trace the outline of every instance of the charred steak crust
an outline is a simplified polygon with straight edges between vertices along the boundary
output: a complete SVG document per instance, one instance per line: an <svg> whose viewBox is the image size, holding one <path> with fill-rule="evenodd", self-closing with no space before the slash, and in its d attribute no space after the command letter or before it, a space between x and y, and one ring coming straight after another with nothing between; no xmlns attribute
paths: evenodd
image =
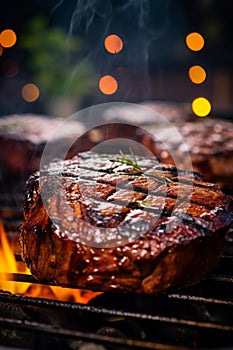
<svg viewBox="0 0 233 350"><path fill-rule="evenodd" d="M143 171L137 174L133 173L129 165L114 162L114 155L97 155L86 151L69 160L50 164L40 172L34 173L27 182L24 206L24 218L20 228L19 240L22 250L22 257L34 276L40 280L45 280L52 284L101 291L117 291L153 294L164 292L174 287L182 287L196 282L204 278L217 262L226 240L227 232L233 221L232 215L228 210L228 203L218 186L204 181L200 175L185 171L180 172L178 181L176 168L168 165L157 164L153 158L138 158L138 163ZM126 241L122 237L117 241L119 234L133 235L139 218L139 230L146 228L144 233L134 239ZM61 198L54 185L54 179L61 175L65 196ZM114 246L108 246L110 230L118 243ZM45 208L41 195L44 187L49 208ZM83 232L83 222L90 224L93 230ZM184 206L189 188L192 194L188 206ZM105 233L101 234L100 228L106 228ZM162 182L160 174L165 175ZM118 231L119 227L123 227L122 231ZM178 189L181 193L177 197ZM87 243L83 243L82 236Z"/></svg>

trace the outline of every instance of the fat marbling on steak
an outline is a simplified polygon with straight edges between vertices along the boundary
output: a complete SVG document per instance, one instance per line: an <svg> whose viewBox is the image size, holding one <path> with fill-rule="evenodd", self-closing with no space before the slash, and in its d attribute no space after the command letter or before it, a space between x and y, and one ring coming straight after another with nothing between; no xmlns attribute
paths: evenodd
<svg viewBox="0 0 233 350"><path fill-rule="evenodd" d="M27 182L24 206L24 218L20 228L20 242L23 258L35 278L57 285L101 291L116 291L152 294L160 293L175 287L179 288L196 282L204 278L217 262L226 241L227 232L233 221L232 215L228 210L228 203L218 186L207 182L197 173L181 170L169 165L159 164L155 158L129 158L132 156L101 155L88 152L83 152L69 160L51 163L39 172L34 173ZM125 164L123 160L132 159L132 164Z"/></svg>

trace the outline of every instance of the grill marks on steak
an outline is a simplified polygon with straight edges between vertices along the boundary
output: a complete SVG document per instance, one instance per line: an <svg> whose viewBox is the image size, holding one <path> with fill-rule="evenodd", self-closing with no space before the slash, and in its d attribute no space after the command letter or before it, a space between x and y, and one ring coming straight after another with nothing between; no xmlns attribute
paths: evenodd
<svg viewBox="0 0 233 350"><path fill-rule="evenodd" d="M161 166L155 165L155 161L151 161L143 168L147 176L130 175L122 174L120 169L120 174L117 173L120 165L109 161L107 162L103 161L96 155L94 164L92 158L90 163L87 157L89 169L84 158L84 162L77 158L74 162L78 167L74 168L73 173L69 166L63 170L58 168L56 175L60 172L65 180L65 189L67 202L71 204L79 217L97 226L110 227L114 226L114 218L117 217L116 224L118 225L132 209L138 209L137 213L141 215L142 210L160 214L164 206L163 216L170 216L175 205L177 205L177 209L185 203L188 195L192 194L192 179L191 174L186 172L185 183L179 184L177 181L177 174L172 167L166 166L164 172ZM207 185L207 190L203 188L200 195L200 190L194 190L191 199L192 204L202 204L206 212L206 208L214 208L218 200L222 198L221 192L217 193L209 189L215 190L217 186ZM203 200L202 196L205 190L208 195L207 201ZM194 182L197 188L199 177L196 173L196 181L194 178ZM73 180L77 174L78 168L78 180L74 184ZM150 166L154 166L152 170L147 170ZM170 182L166 183L166 177ZM53 180L48 182L49 186ZM185 172L182 172L184 178ZM162 176L165 172L166 176Z"/></svg>
<svg viewBox="0 0 233 350"><path fill-rule="evenodd" d="M53 284L103 291L132 291L140 293L155 294L171 288L184 286L202 279L216 262L223 248L227 231L233 220L232 216L227 209L227 203L224 196L217 186L203 181L200 174L180 171L171 166L158 164L153 158L138 158L138 164L144 169L142 174L133 175L130 166L113 161L114 155L101 156L89 152L80 154L72 159L48 165L40 174L36 173L28 179L24 208L24 219L20 229L20 243L22 247L22 256L36 278L48 281ZM41 198L40 185L46 196L48 208L45 208ZM64 194L56 193L58 177ZM191 190L190 202L187 206L187 196Z"/></svg>

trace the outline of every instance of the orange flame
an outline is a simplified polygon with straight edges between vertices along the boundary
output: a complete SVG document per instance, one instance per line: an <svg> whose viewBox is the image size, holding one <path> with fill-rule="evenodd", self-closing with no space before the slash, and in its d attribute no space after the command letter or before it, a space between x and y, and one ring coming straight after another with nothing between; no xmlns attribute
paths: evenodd
<svg viewBox="0 0 233 350"><path fill-rule="evenodd" d="M20 262L16 262L14 254L14 248L9 242L5 231L2 223L0 220L0 290L8 291L14 294L22 294L27 296L44 298L56 300L67 301L71 301L86 304L93 298L101 293L84 290L74 289L68 288L64 288L57 286L47 286L38 284L34 284L23 282L17 282L13 281L13 273L19 273L30 274L29 270L24 263Z"/></svg>
<svg viewBox="0 0 233 350"><path fill-rule="evenodd" d="M30 284L27 283L17 283L10 281L13 273L17 273L19 272L12 249L7 239L7 238L2 222L0 222L0 263L1 261L0 268L0 289L9 291L10 292L16 294L21 294L25 293ZM25 267L25 273L29 273Z"/></svg>

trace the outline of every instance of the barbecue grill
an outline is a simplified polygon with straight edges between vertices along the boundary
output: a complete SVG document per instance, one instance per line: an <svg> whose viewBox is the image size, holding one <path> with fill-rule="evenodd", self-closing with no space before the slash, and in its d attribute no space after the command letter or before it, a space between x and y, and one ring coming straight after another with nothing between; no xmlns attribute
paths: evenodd
<svg viewBox="0 0 233 350"><path fill-rule="evenodd" d="M71 50L67 56L68 68L72 68L71 61L77 59L77 65L71 74L65 75L64 91L76 81L76 76L80 74L82 85L88 83L80 69L89 64L92 69L87 73L93 86L81 102L81 107L101 102L118 101L142 102L152 99L161 100L184 101L184 110L165 103L169 116L173 107L176 115L169 119L162 107L161 113L172 122L192 121L191 101L195 101L197 96L206 96L210 101L215 115L232 119L232 55L230 36L232 2L226 1L224 6L218 6L216 2L184 2L180 5L171 1L76 1L70 2L58 1L56 5L49 1L33 1L26 11L23 5L5 1L1 8L4 20L1 31L9 27L16 31L19 45L9 51L10 45L0 45L2 87L0 97L2 102L1 115L18 112L51 113L48 108L50 100L44 90L31 101L21 93L21 88L33 86L24 82L34 80L33 75L35 66L28 69L33 52L22 47L25 26L35 13L49 15L48 35L41 36L43 41L50 36L54 25L59 24L62 29L66 27L70 17L69 39L78 34L83 43L79 57L74 57ZM13 293L0 289L0 349L12 349L41 350L45 349L110 350L145 349L171 350L194 349L233 349L233 232L231 232L218 263L212 272L198 284L157 296L116 293L103 293L96 296L86 304L74 301L62 301L42 296L35 297ZM7 184L0 185L0 218L7 229L8 238L16 242L18 235L16 227L20 222L22 193L18 193L14 174L12 182L7 173ZM10 273L5 272L3 277L16 283L46 286L46 282L36 280L32 275L20 272ZM203 32L206 45L201 53L186 44L186 35L193 30ZM194 82L189 69L198 64L207 76L208 80ZM105 134L111 134L107 128L111 122L113 126L122 112L111 110L104 116L108 124ZM91 145L104 140L98 127L89 133ZM46 66L48 82L52 71L56 71L56 57L51 54L52 69ZM140 114L138 124L152 125L151 119ZM94 113L91 125L102 121L102 113ZM104 39L108 38L117 33L112 43L113 51L108 48ZM62 90L63 86L58 68L55 87ZM122 139L129 131L124 125L118 129ZM23 264L19 252L15 249L14 256L17 264ZM110 77L104 89L99 82ZM65 63L60 70L67 72ZM191 112L186 112L187 102ZM60 107L60 96L56 102ZM87 122L86 115L81 122ZM134 113L131 121L135 123ZM83 144L84 137L79 143Z"/></svg>
<svg viewBox="0 0 233 350"><path fill-rule="evenodd" d="M193 286L166 295L154 296L104 293L97 296L85 304L25 296L2 291L0 293L0 343L12 349L47 349L54 346L58 349L103 350L108 349L191 349L220 349L232 348L233 339L233 237L230 233L227 244L217 265L210 275L203 281ZM39 284L32 276L22 273L15 273L8 277L17 282ZM16 252L15 257L17 261L21 261L20 254Z"/></svg>

